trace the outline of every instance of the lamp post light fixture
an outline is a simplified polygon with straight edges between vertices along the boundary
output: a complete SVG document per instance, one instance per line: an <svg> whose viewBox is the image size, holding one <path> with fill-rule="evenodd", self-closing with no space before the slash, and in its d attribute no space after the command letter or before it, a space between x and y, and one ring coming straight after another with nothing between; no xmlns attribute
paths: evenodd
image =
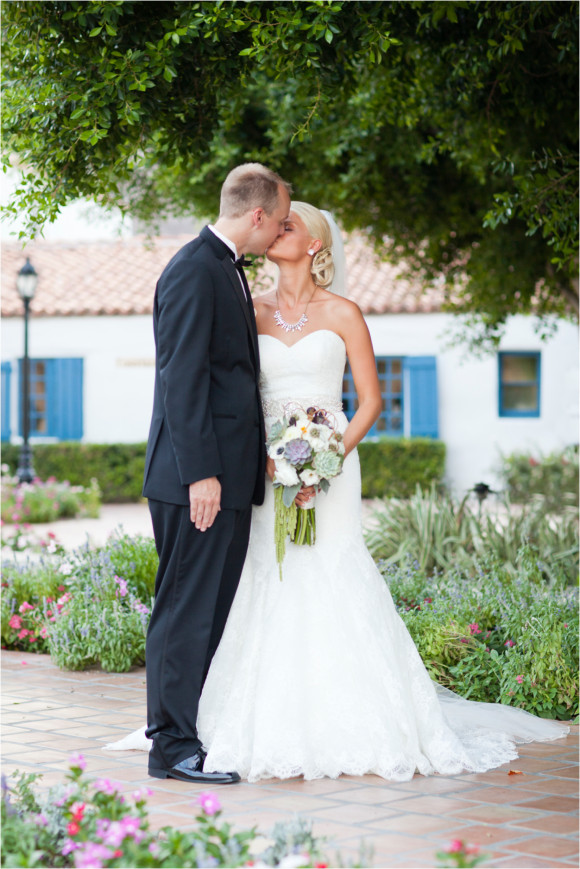
<svg viewBox="0 0 580 869"><path fill-rule="evenodd" d="M31 482L36 475L32 465L31 449L29 444L30 426L30 364L28 348L28 335L29 309L30 303L34 297L38 281L38 276L28 257L26 263L19 271L16 282L18 292L24 304L24 351L22 373L22 429L23 441L20 453L19 464L16 474L20 483Z"/></svg>

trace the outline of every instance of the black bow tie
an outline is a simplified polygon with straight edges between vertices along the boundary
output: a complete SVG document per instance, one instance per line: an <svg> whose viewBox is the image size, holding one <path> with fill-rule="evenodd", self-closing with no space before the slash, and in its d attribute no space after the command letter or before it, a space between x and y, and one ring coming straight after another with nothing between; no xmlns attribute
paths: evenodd
<svg viewBox="0 0 580 869"><path fill-rule="evenodd" d="M244 255L234 260L234 265L239 269L248 266L252 266L252 261L245 259Z"/></svg>

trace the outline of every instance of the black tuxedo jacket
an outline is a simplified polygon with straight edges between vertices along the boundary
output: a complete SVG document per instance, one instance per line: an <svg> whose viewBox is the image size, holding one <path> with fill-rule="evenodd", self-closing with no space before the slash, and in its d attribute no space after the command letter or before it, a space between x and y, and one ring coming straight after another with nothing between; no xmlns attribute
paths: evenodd
<svg viewBox="0 0 580 869"><path fill-rule="evenodd" d="M156 350L156 373L153 411L146 456L143 494L150 499L185 505L189 503L189 483L216 476L222 485L221 506L225 509L244 509L252 503L261 504L264 498L266 454L264 424L258 388L259 366L258 342L253 307L247 300L229 250L206 226L200 236L181 248L164 269L156 288L153 313Z"/></svg>

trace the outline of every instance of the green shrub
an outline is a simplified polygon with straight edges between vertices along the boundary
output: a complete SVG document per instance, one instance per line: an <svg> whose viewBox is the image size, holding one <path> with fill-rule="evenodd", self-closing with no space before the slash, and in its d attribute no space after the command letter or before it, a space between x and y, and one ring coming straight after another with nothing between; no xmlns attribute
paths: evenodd
<svg viewBox="0 0 580 869"><path fill-rule="evenodd" d="M578 514L573 508L558 516L548 516L541 503L534 502L516 513L507 501L501 514L492 515L470 506L466 497L459 503L449 493L438 494L433 485L430 492L424 492L419 487L409 500L388 499L374 515L372 524L366 532L366 541L372 556L394 563L402 563L409 557L417 560L422 570L429 572L435 570L446 571L458 566L475 575L482 558L499 563L515 575L518 569L518 556L524 543L529 543L534 554L534 564L539 576L553 583L564 576L569 584L578 584Z"/></svg>
<svg viewBox="0 0 580 869"><path fill-rule="evenodd" d="M432 483L440 484L444 475L446 448L442 442L424 438L404 439L384 437L374 441L363 441L358 447L361 466L362 490L362 498L407 497L413 494L417 485L428 488Z"/></svg>
<svg viewBox="0 0 580 869"><path fill-rule="evenodd" d="M89 486L92 478L97 479L104 503L123 502L138 502L141 498L145 460L146 444L87 444L75 442L64 442L55 444L45 444L35 445L33 449L33 460L36 473L43 479L53 477L59 480L67 480L72 485ZM17 468L20 446L5 444L2 449L3 460L9 467L13 474Z"/></svg>
<svg viewBox="0 0 580 869"><path fill-rule="evenodd" d="M570 720L578 716L578 592L560 582L549 586L538 578L538 571L529 569L534 563L533 552L525 545L520 548L515 574L490 562L480 565L475 578L460 570L431 575L408 561L400 565L381 563L380 567L389 585L395 604L416 645L426 667L436 680L468 699L517 706L542 717Z"/></svg>
<svg viewBox="0 0 580 869"><path fill-rule="evenodd" d="M515 503L527 503L537 496L541 496L546 511L558 511L567 506L579 506L579 465L578 446L546 455L527 453L516 453L501 456L501 474L505 486L509 489L510 499Z"/></svg>
<svg viewBox="0 0 580 869"><path fill-rule="evenodd" d="M34 464L37 474L42 478L54 477L60 480L67 480L73 485L88 486L92 477L98 481L104 503L140 501L141 497L145 460L146 444L88 444L66 442L34 446ZM362 492L364 498L387 497L408 497L413 493L417 484L426 488L433 482L440 484L443 477L445 462L445 445L441 442L425 438L403 439L385 437L374 441L364 441L358 448L361 462ZM14 473L18 463L19 447L14 445L4 445L3 460Z"/></svg>

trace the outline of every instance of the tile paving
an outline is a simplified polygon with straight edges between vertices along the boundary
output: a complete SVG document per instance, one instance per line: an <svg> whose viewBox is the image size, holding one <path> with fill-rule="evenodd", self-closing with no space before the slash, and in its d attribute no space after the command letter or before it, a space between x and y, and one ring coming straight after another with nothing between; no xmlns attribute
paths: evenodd
<svg viewBox="0 0 580 869"><path fill-rule="evenodd" d="M566 739L550 744L533 744L522 747L518 761L485 774L421 777L402 783L386 782L374 775L305 782L301 779L238 784L218 790L225 817L237 830L255 825L266 835L277 820L289 820L298 813L313 820L315 835L327 837L326 851L331 861L339 851L343 860L356 859L361 842L374 853L368 864L377 867L434 867L435 852L459 837L479 846L488 855L484 867L578 867L578 726ZM3 771L9 775L16 769L43 773L46 787L60 782L72 751L82 751L86 758L88 774L112 778L124 793L142 784L154 790L149 802L151 826L157 828L170 823L185 830L194 828L194 800L201 789L180 782L148 779L145 754L140 752L104 752L103 745L142 725L145 711L145 676L143 668L127 674L108 674L96 670L80 673L59 671L47 656L7 651L2 652L3 683ZM510 770L520 770L522 775L508 775Z"/></svg>

